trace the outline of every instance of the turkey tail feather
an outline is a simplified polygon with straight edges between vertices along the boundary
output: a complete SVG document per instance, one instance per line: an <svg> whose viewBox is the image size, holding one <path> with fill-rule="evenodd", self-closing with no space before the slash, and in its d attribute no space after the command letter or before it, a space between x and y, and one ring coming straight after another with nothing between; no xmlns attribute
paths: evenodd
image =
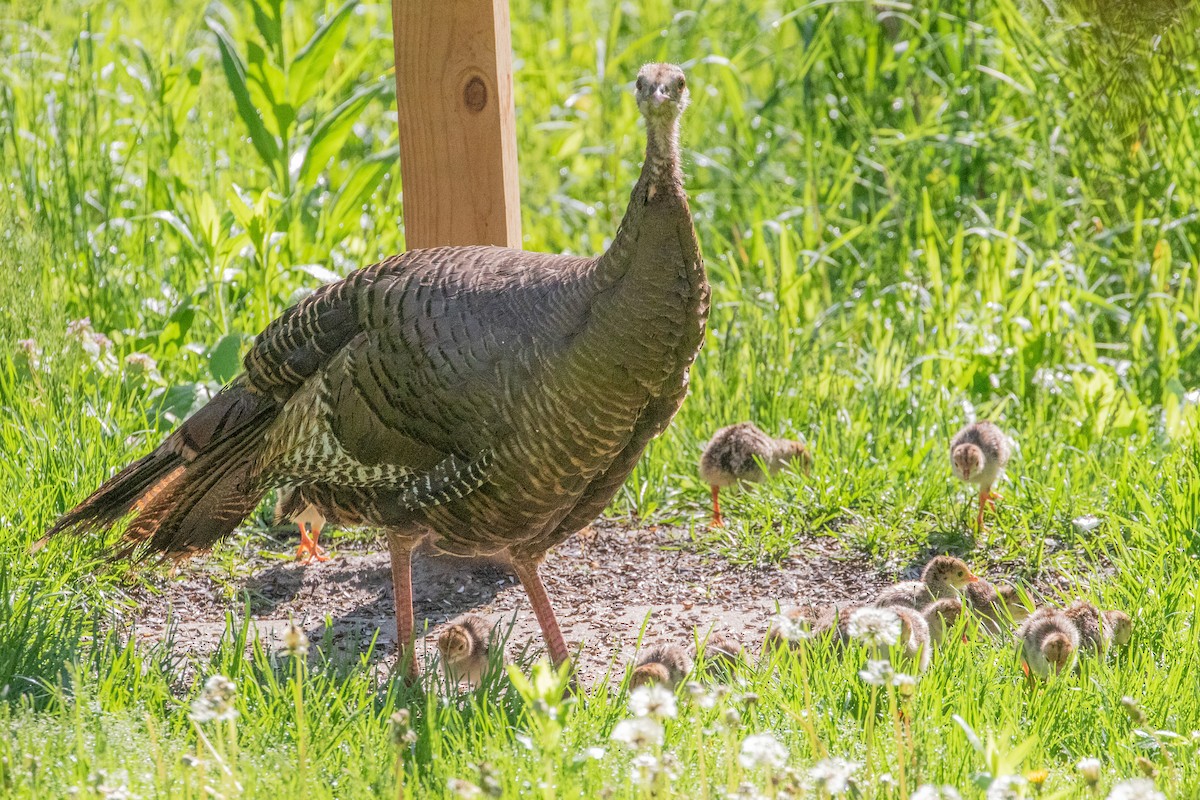
<svg viewBox="0 0 1200 800"><path fill-rule="evenodd" d="M132 515L116 558L158 552L177 557L210 548L252 512L266 490L255 478L256 459L264 443L264 432L275 417L278 407L272 399L249 391L242 377L230 384L168 437L155 451L127 466L54 524L35 549L60 532L106 530Z"/></svg>

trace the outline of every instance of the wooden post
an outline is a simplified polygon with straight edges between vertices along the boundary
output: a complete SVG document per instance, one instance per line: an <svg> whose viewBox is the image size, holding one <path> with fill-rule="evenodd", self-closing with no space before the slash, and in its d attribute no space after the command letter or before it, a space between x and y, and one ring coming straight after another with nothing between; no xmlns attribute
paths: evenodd
<svg viewBox="0 0 1200 800"><path fill-rule="evenodd" d="M519 195L508 0L392 0L404 223L408 249L445 245L492 244L519 248L521 243Z"/></svg>

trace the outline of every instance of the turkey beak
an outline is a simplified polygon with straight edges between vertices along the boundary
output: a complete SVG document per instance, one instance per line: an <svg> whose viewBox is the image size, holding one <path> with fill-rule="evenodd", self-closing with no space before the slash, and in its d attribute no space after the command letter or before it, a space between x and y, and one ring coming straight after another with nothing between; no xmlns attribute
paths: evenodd
<svg viewBox="0 0 1200 800"><path fill-rule="evenodd" d="M967 581L969 583L974 583L980 581L979 577L973 574L969 574Z"/></svg>
<svg viewBox="0 0 1200 800"><path fill-rule="evenodd" d="M660 106L672 99L665 86L661 85L656 85L651 100L655 106Z"/></svg>

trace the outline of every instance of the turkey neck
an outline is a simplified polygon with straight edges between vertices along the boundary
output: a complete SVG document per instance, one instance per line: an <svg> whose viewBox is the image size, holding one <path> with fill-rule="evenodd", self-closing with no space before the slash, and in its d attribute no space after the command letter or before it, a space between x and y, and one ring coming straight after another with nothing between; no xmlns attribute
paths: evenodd
<svg viewBox="0 0 1200 800"><path fill-rule="evenodd" d="M626 278L634 266L660 267L664 279L672 281L678 277L676 270L679 264L637 264L639 252L646 252L645 243L639 248L639 241L645 233L657 238L678 237L683 258L696 274L694 283L703 283L703 273L680 168L678 118L656 119L647 117L647 143L644 163L620 226L608 250L597 259L595 274L603 290ZM685 226L686 231L675 232Z"/></svg>

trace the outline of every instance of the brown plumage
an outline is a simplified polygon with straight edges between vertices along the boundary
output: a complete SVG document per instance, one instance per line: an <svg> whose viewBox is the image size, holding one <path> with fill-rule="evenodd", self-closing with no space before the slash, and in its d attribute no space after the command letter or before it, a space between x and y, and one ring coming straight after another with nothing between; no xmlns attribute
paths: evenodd
<svg viewBox="0 0 1200 800"><path fill-rule="evenodd" d="M728 672L732 670L741 662L743 649L739 641L733 636L713 631L702 640L700 648L693 647L693 660L700 660L702 655L706 670L710 673Z"/></svg>
<svg viewBox="0 0 1200 800"><path fill-rule="evenodd" d="M451 623L438 639L437 644L447 679L452 683L463 680L473 684L478 684L488 665L494 651L493 625L484 617L477 615L466 615Z"/></svg>
<svg viewBox="0 0 1200 800"><path fill-rule="evenodd" d="M904 606L915 609L923 609L926 605L944 597L956 597L961 589L971 583L979 580L971 571L965 562L955 557L947 556L937 556L927 563L923 570L921 579L917 581L905 581L884 589L872 600L871 605L879 607Z"/></svg>
<svg viewBox="0 0 1200 800"><path fill-rule="evenodd" d="M1028 673L1043 679L1052 673L1061 673L1069 669L1074 662L1080 646L1080 634L1075 624L1060 609L1042 608L1032 614L1018 629L1016 634L1021 646L1023 661Z"/></svg>
<svg viewBox="0 0 1200 800"><path fill-rule="evenodd" d="M954 475L963 481L980 486L977 528L982 531L984 510L988 506L994 507L994 501L1001 497L992 492L992 488L999 479L1011 455L1011 442L999 427L988 421L981 421L964 426L953 438L950 445L951 462Z"/></svg>
<svg viewBox="0 0 1200 800"><path fill-rule="evenodd" d="M106 528L131 515L122 554L156 552L179 556L206 550L232 531L272 486L297 486L304 500L341 523L381 526L388 533L397 610L397 638L410 675L415 675L410 564L411 549L427 537L439 550L458 555L506 554L528 592L554 662L566 661L567 649L536 568L546 551L590 522L613 497L651 439L664 430L687 394L687 372L702 342L710 294L680 173L677 119L688 101L683 73L672 65L650 64L638 74L636 96L647 126L646 158L623 220L607 252L596 258L542 254L492 247L447 247L409 252L358 271L317 291L267 325L244 360L245 371L153 452L129 466L59 520L50 532Z"/></svg>
<svg viewBox="0 0 1200 800"><path fill-rule="evenodd" d="M668 644L654 647L644 653L638 662L631 676L629 685L630 689L653 683L660 684L670 689L677 687L692 670L692 661L683 647L676 644Z"/></svg>
<svg viewBox="0 0 1200 800"><path fill-rule="evenodd" d="M993 635L1006 634L1028 617L1028 611L1020 604L1015 588L1004 584L993 584L982 579L965 586L964 596L974 612L981 618L982 626L987 633Z"/></svg>
<svg viewBox="0 0 1200 800"><path fill-rule="evenodd" d="M1077 600L1062 613L1074 624L1079 633L1081 652L1095 655L1104 656L1113 644L1123 645L1128 643L1132 630L1132 620L1126 613L1117 610L1101 611L1092 603L1082 600Z"/></svg>
<svg viewBox="0 0 1200 800"><path fill-rule="evenodd" d="M923 672L928 669L931 658L931 632L925 617L917 610L904 606L894 606L889 609L898 615L901 621L901 633L900 644L903 649L903 656L915 664L919 672Z"/></svg>
<svg viewBox="0 0 1200 800"><path fill-rule="evenodd" d="M771 438L751 422L744 422L719 429L704 450L699 465L700 476L711 488L713 515L713 526L723 525L719 503L719 490L742 481L759 482L765 479L764 466L771 475L796 462L806 474L811 466L812 456L803 442Z"/></svg>
<svg viewBox="0 0 1200 800"><path fill-rule="evenodd" d="M963 614L963 602L957 598L944 598L931 603L924 608L921 613L925 620L929 629L931 643L935 646L941 646L945 641L947 636L954 628Z"/></svg>

